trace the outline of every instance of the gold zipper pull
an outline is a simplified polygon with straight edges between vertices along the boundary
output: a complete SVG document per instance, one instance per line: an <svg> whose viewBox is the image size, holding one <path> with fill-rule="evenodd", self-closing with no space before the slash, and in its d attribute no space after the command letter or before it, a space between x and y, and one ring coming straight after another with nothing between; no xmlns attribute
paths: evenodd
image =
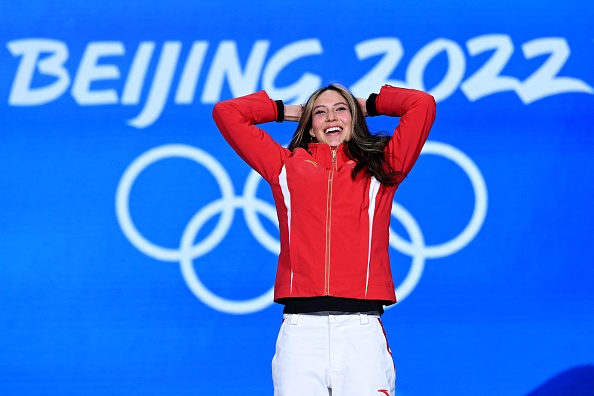
<svg viewBox="0 0 594 396"><path fill-rule="evenodd" d="M332 162L335 163L336 161L336 149L333 149L331 150L332 154Z"/></svg>

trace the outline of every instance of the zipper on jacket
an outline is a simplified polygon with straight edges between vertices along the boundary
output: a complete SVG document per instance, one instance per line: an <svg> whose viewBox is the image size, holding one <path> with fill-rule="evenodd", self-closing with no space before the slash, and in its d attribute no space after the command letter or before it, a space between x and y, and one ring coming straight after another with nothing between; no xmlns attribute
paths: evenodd
<svg viewBox="0 0 594 396"><path fill-rule="evenodd" d="M330 247L331 231L332 209L332 196L333 182L334 172L336 168L336 148L331 148L332 163L332 167L329 173L328 178L327 202L326 215L326 250L325 254L326 258L325 263L325 276L324 295L328 296L330 293L330 286L329 282L330 270Z"/></svg>

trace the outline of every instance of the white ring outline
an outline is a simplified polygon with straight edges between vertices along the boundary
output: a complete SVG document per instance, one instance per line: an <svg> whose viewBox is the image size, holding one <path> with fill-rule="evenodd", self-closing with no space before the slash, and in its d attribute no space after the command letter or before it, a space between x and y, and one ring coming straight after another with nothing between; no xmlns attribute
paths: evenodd
<svg viewBox="0 0 594 396"><path fill-rule="evenodd" d="M200 229L205 222L222 211L229 203L222 200L217 200L206 206L195 214L184 231L180 244L180 250L181 254L180 267L184 280L190 289L198 298L211 307L219 311L231 314L246 314L256 312L265 308L273 303L274 287L259 297L247 300L232 300L223 298L211 292L200 280L195 271L193 263L192 244ZM245 207L248 200L239 198L232 201L233 209L243 207ZM253 200L250 205L260 208L270 206L267 202L260 200ZM272 221L276 221L276 214L274 211ZM269 211L264 210L263 213L270 215Z"/></svg>
<svg viewBox="0 0 594 396"><path fill-rule="evenodd" d="M468 176L473 187L475 198L475 203L472 216L469 222L462 232L448 242L432 246L425 246L424 255L427 258L441 258L452 254L460 250L470 243L479 232L483 224L486 217L488 196L486 184L479 169L476 165L466 154L454 147L444 143L427 140L421 154L435 154L440 155L452 161L462 168ZM390 236L394 238L394 245L395 249L410 256L414 256L414 245L403 239L390 228Z"/></svg>
<svg viewBox="0 0 594 396"><path fill-rule="evenodd" d="M129 207L129 198L132 186L139 174L150 165L160 160L175 157L190 159L204 166L211 172L219 184L223 201L231 203L235 196L233 186L229 177L225 170L216 159L206 152L195 147L178 144L171 144L154 148L146 152L134 160L125 171L118 185L116 193L116 214L121 228L128 239L137 249L150 257L163 261L175 262L181 260L181 251L158 246L147 240L136 228L131 218ZM221 217L213 232L203 241L195 246L192 251L192 255L199 256L209 251L221 241L232 224L234 212L231 205L224 205Z"/></svg>

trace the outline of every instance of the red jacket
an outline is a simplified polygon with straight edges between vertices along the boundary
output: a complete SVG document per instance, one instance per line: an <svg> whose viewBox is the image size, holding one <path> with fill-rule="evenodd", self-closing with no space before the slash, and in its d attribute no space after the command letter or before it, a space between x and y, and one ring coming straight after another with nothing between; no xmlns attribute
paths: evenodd
<svg viewBox="0 0 594 396"><path fill-rule="evenodd" d="M389 258L389 228L393 198L397 186L387 187L361 171L354 181L350 175L354 162L347 157L344 144L334 149L325 144L310 144L307 150L298 147L292 152L278 144L263 130L255 125L277 120L277 104L263 91L218 103L213 109L213 118L225 138L235 151L270 184L276 206L280 232L280 250L275 286L275 300L294 297L328 296L383 301L387 304L394 303L396 299ZM394 170L408 174L419 155L435 117L435 101L429 94L416 90L384 86L375 100L378 114L401 117L400 122L386 148L386 156Z"/></svg>

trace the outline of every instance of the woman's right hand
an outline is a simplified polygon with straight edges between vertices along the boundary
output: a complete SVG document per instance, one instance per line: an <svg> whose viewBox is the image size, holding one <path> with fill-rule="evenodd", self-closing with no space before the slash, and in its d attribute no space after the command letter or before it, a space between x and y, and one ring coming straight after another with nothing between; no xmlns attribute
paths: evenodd
<svg viewBox="0 0 594 396"><path fill-rule="evenodd" d="M284 105L284 120L286 121L290 121L299 122L303 109L302 105Z"/></svg>

